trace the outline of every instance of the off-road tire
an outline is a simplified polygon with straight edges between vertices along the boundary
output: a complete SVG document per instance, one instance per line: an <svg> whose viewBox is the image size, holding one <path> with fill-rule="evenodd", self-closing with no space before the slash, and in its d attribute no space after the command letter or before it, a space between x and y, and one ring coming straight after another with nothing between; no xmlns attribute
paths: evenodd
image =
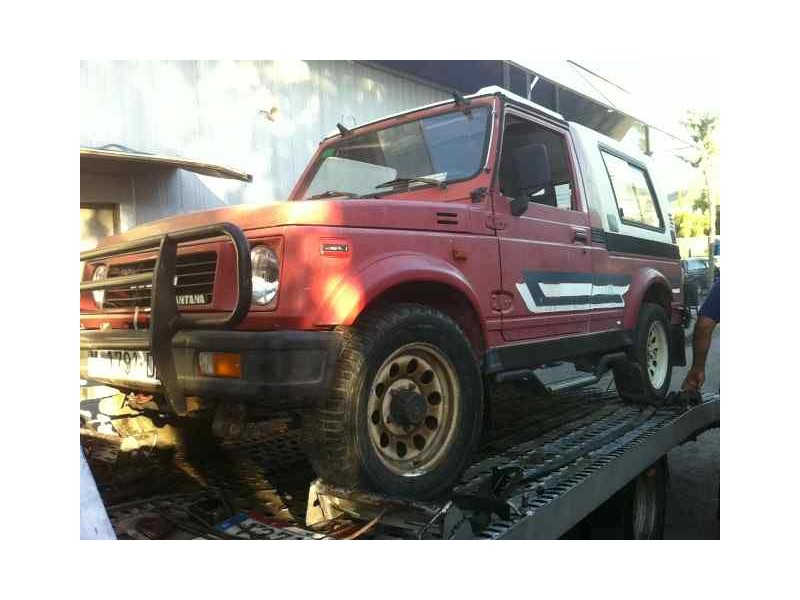
<svg viewBox="0 0 800 600"><path fill-rule="evenodd" d="M318 406L306 412L303 418L303 446L316 473L327 483L412 498L425 499L437 497L450 489L469 463L481 432L483 403L483 385L474 351L463 332L454 321L440 311L421 305L403 303L372 310L361 316L353 326L340 328L343 340L338 362L337 373L330 397ZM400 348L413 343L424 343L434 347L449 360L458 383L459 417L453 421L453 436L446 452L431 470L411 476L396 473L385 465L369 436L367 407L374 379L385 360Z"/></svg>
<svg viewBox="0 0 800 600"><path fill-rule="evenodd" d="M669 324L666 314L662 306L652 303L643 303L640 310L638 322L634 335L634 343L628 351L628 360L615 366L613 370L617 392L623 399L640 404L661 404L669 389L671 377L673 360ZM666 336L667 368L666 375L662 384L657 389L653 386L647 373L647 345L651 324L656 321L662 322Z"/></svg>

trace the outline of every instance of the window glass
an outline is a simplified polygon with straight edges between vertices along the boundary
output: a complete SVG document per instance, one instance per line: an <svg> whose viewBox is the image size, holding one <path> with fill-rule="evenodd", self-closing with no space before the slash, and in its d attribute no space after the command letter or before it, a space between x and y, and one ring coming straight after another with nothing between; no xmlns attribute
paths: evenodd
<svg viewBox="0 0 800 600"><path fill-rule="evenodd" d="M572 209L572 190L569 182L560 184L554 186L556 202L557 208L568 210Z"/></svg>
<svg viewBox="0 0 800 600"><path fill-rule="evenodd" d="M572 176L566 141L564 135L510 114L506 120L506 126L504 130L499 179L501 191L505 196L516 197L523 192L531 202L565 210L573 210L573 195ZM521 178L514 163L515 153L528 146L537 144L542 145L546 148L550 171L548 180L543 187L536 189L519 190L519 183Z"/></svg>
<svg viewBox="0 0 800 600"><path fill-rule="evenodd" d="M655 202L650 189L645 171L612 154L601 152L606 165L618 206L620 217L625 221L643 224L652 227L660 228L662 225Z"/></svg>
<svg viewBox="0 0 800 600"><path fill-rule="evenodd" d="M487 130L488 109L472 110L467 116L463 112L450 113L420 121L422 132L434 173L445 173L447 180L463 179L474 175L482 166Z"/></svg>
<svg viewBox="0 0 800 600"><path fill-rule="evenodd" d="M390 127L367 134L345 136L321 155L314 176L305 193L305 198L366 195L390 191L402 191L430 183L462 180L476 175L481 168L486 141L489 110L481 106L466 113L459 111L422 119Z"/></svg>

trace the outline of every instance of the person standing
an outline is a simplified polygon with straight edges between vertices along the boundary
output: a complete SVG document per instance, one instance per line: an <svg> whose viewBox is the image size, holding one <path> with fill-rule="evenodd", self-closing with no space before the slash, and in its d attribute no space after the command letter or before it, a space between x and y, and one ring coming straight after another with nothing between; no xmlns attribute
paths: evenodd
<svg viewBox="0 0 800 600"><path fill-rule="evenodd" d="M690 391L700 391L705 381L705 369L707 357L711 344L713 331L720 322L720 281L718 278L713 285L698 314L693 333L693 358L692 365L680 389Z"/></svg>

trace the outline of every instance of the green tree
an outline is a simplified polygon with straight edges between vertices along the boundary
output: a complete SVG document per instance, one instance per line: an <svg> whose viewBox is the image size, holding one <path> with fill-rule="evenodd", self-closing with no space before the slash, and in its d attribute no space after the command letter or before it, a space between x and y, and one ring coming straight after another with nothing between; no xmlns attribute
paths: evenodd
<svg viewBox="0 0 800 600"><path fill-rule="evenodd" d="M676 229L676 235L681 238L696 237L705 235L707 236L709 232L709 225L708 218L706 214L693 211L681 210L680 209L675 211L673 216Z"/></svg>
<svg viewBox="0 0 800 600"><path fill-rule="evenodd" d="M718 200L711 190L709 182L709 174L715 166L715 161L719 151L716 141L716 134L719 124L719 116L709 112L700 113L690 112L682 123L694 145L692 157L679 156L683 160L702 173L704 186L700 196L695 200L694 205L696 209L708 214L708 231L709 259L713 256L714 247L717 231L716 215L717 211L716 205ZM713 279L713 271L709 273L709 277Z"/></svg>

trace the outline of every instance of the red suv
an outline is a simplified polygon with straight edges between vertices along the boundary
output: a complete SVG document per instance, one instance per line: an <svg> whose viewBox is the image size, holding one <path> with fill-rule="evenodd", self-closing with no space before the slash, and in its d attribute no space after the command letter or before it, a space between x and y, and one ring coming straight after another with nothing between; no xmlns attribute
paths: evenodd
<svg viewBox="0 0 800 600"><path fill-rule="evenodd" d="M645 157L623 149L620 144L500 88L486 88L473 95L426 106L351 129L343 127L323 140L286 202L237 206L178 216L143 225L103 241L97 249L80 255L86 264L81 290L81 346L87 370L81 376L129 391L128 405L179 423L186 415L239 415L302 409L305 445L313 466L326 481L412 497L429 498L448 490L465 468L481 431L485 403L495 382L531 377L535 368L556 361L570 361L587 374L576 384L591 382L612 368L620 395L635 401L654 401L666 394L673 364L684 364L680 259L665 194L659 191Z"/></svg>

